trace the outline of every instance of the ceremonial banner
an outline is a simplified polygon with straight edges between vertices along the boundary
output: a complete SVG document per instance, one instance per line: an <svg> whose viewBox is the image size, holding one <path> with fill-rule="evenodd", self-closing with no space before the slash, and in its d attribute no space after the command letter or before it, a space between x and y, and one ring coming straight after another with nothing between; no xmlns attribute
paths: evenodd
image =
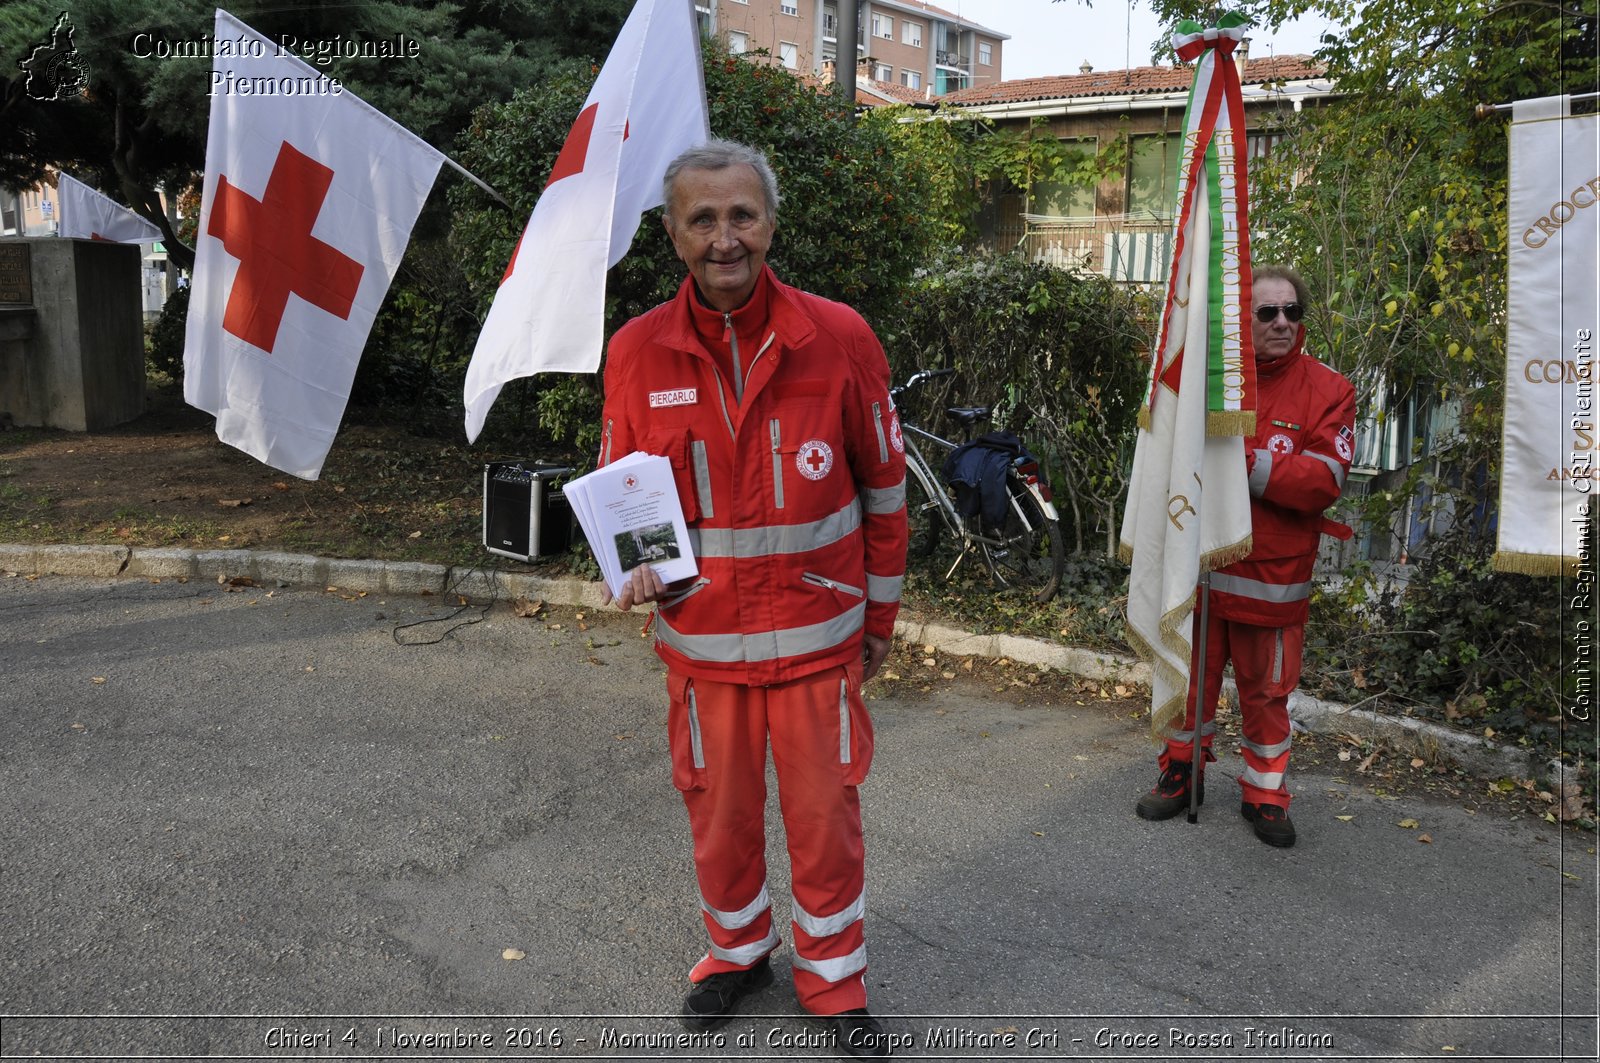
<svg viewBox="0 0 1600 1063"><path fill-rule="evenodd" d="M1139 414L1140 427L1118 553L1131 564L1128 611L1129 641L1153 664L1151 736L1158 741L1182 719L1189 680L1197 585L1200 575L1247 556L1252 542L1244 438L1254 432L1256 377L1251 329L1243 107L1237 68L1228 56L1244 33L1244 19L1227 14L1216 29L1183 22L1173 40L1181 59L1199 59L1187 109L1175 224L1174 258L1147 399Z"/></svg>
<svg viewBox="0 0 1600 1063"><path fill-rule="evenodd" d="M340 424L361 352L444 156L411 133L222 10L216 11L215 39L219 44L213 63L206 165L185 346L185 399L216 416L219 439L282 471L316 480Z"/></svg>
<svg viewBox="0 0 1600 1063"><path fill-rule="evenodd" d="M1600 324L1600 142L1596 115L1570 116L1568 96L1516 102L1510 134L1507 354L1496 570L1554 576L1579 564L1585 524L1593 510L1596 441L1595 344Z"/></svg>
<svg viewBox="0 0 1600 1063"><path fill-rule="evenodd" d="M161 241L165 236L156 225L94 189L59 171L57 189L60 209L58 216L58 235L63 238L91 239L139 244Z"/></svg>
<svg viewBox="0 0 1600 1063"><path fill-rule="evenodd" d="M670 159L709 138L697 26L691 0L637 0L562 148L504 275L474 349L465 381L466 435L475 441L504 383L545 371L589 373L599 368L603 345L605 274L627 252L644 211L662 204L661 183Z"/></svg>

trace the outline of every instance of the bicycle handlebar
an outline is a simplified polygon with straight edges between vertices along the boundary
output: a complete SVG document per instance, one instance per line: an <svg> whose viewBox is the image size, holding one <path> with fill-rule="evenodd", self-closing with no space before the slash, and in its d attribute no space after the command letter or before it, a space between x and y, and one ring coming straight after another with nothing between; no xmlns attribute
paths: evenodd
<svg viewBox="0 0 1600 1063"><path fill-rule="evenodd" d="M919 370L899 386L891 388L891 395L897 397L910 391L927 381L955 374L957 370L953 368Z"/></svg>

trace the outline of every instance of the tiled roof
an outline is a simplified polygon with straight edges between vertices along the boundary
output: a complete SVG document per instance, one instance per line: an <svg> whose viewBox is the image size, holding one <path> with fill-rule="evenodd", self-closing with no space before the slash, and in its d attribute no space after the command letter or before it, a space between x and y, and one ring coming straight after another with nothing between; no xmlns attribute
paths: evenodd
<svg viewBox="0 0 1600 1063"><path fill-rule="evenodd" d="M940 97L941 102L961 106L972 106L1085 97L1154 94L1188 90L1193 80L1193 66L1148 66L1125 70L1094 71L1086 74L1022 79L966 88ZM1278 81L1311 79L1325 76L1325 68L1305 54L1247 59L1243 81L1247 85Z"/></svg>
<svg viewBox="0 0 1600 1063"><path fill-rule="evenodd" d="M864 78L858 78L858 91L867 91L888 98L889 102L906 104L925 103L930 102L925 90L912 88L896 83L885 82Z"/></svg>

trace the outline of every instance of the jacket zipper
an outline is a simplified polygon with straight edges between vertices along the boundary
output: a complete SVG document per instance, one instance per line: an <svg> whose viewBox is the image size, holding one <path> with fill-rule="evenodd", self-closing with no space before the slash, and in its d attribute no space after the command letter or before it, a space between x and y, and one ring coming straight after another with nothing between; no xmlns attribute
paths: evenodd
<svg viewBox="0 0 1600 1063"><path fill-rule="evenodd" d="M712 582L707 578L702 577L686 589L669 598L662 600L658 603L658 608L669 608L677 605L698 593Z"/></svg>
<svg viewBox="0 0 1600 1063"><path fill-rule="evenodd" d="M865 593L862 589L810 572L804 572L801 578L803 582L823 587L860 598L865 597Z"/></svg>
<svg viewBox="0 0 1600 1063"><path fill-rule="evenodd" d="M608 418L606 422L603 442L601 460L600 464L603 466L610 463L611 458L612 434L614 419Z"/></svg>
<svg viewBox="0 0 1600 1063"><path fill-rule="evenodd" d="M773 418L770 423L771 444L773 460L774 494L775 507L779 509L784 508L783 476L780 423L779 419Z"/></svg>
<svg viewBox="0 0 1600 1063"><path fill-rule="evenodd" d="M688 722L690 731L690 740L693 765L697 769L704 769L705 765L697 703L693 683L691 679L686 692Z"/></svg>
<svg viewBox="0 0 1600 1063"><path fill-rule="evenodd" d="M723 312L724 321L731 352L734 387L736 402L742 405L745 380L740 361L740 355L736 331L731 320L731 313Z"/></svg>
<svg viewBox="0 0 1600 1063"><path fill-rule="evenodd" d="M873 402L872 411L874 426L876 432L880 455L880 463L887 463L889 459L889 454L885 431L883 426L881 402Z"/></svg>

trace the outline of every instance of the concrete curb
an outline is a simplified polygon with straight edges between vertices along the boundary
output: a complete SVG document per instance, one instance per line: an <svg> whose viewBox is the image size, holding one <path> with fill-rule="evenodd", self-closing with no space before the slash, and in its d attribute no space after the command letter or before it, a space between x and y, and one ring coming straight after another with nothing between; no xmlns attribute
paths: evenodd
<svg viewBox="0 0 1600 1063"><path fill-rule="evenodd" d="M601 607L601 584L572 577L553 578L472 566L448 566L413 562L331 559L318 556L241 550L204 550L115 546L0 544L0 572L102 578L188 579L223 582L244 576L263 586L313 586L374 594L409 595L462 594L470 599L507 600L524 597L564 606ZM1393 750L1441 755L1479 776L1564 781L1576 770L1558 761L1544 762L1526 752L1410 717L1396 717L1318 699L1296 690L1288 704L1294 726L1314 733L1347 733L1385 743ZM895 633L903 640L960 656L1003 658L1101 681L1149 685L1149 664L1126 657L1005 634L981 634L931 623L900 620ZM1235 693L1232 679L1225 679L1224 692Z"/></svg>

